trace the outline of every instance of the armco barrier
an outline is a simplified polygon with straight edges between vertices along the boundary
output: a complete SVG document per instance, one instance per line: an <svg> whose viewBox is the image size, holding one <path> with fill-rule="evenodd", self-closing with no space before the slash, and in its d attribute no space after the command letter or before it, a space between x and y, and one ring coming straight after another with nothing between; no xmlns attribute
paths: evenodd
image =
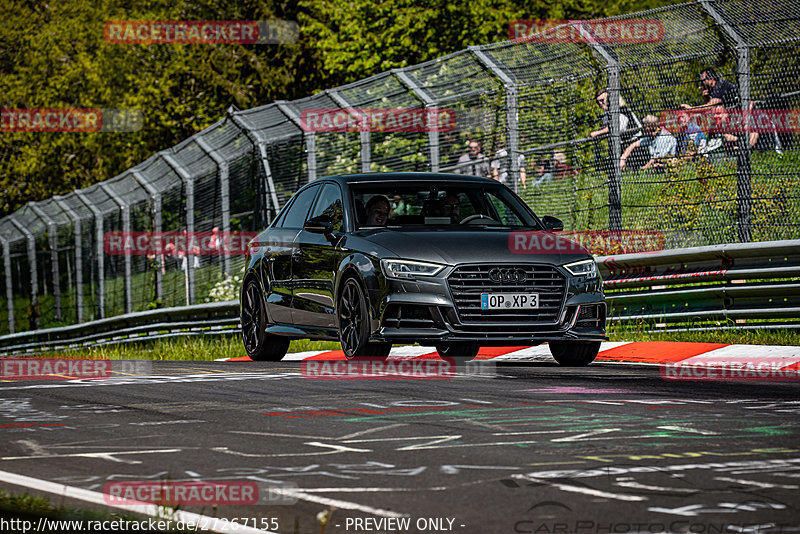
<svg viewBox="0 0 800 534"><path fill-rule="evenodd" d="M604 283L609 310L609 322L622 325L632 323L649 328L673 330L694 330L728 328L800 328L800 239L743 244L729 244L600 257L596 258ZM103 343L121 343L170 336L235 333L239 331L239 301L221 302L159 309L123 315L76 325L0 336L0 354L32 352L63 347Z"/></svg>
<svg viewBox="0 0 800 534"><path fill-rule="evenodd" d="M624 323L635 322L661 328L700 330L727 327L743 328L800 327L800 239L742 244L729 244L603 257L596 258L604 281L610 321Z"/></svg>

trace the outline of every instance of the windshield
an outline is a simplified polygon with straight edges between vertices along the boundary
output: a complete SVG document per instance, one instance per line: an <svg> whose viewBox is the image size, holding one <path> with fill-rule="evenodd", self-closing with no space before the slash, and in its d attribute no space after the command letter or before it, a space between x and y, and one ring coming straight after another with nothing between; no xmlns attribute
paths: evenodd
<svg viewBox="0 0 800 534"><path fill-rule="evenodd" d="M537 221L520 201L506 188L499 184L432 182L418 182L408 183L387 182L383 183L350 184L358 228L386 226L390 227L422 225L474 225L490 227L541 228Z"/></svg>

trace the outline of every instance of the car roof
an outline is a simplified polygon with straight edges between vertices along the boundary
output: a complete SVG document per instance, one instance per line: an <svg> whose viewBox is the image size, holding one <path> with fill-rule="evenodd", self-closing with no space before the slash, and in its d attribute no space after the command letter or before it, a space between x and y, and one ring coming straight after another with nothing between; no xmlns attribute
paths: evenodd
<svg viewBox="0 0 800 534"><path fill-rule="evenodd" d="M386 173L369 173L346 175L337 175L324 177L328 179L335 179L348 184L352 184L403 180L404 181L439 181L458 182L481 183L499 183L489 178L474 176L446 173L416 172L388 172Z"/></svg>

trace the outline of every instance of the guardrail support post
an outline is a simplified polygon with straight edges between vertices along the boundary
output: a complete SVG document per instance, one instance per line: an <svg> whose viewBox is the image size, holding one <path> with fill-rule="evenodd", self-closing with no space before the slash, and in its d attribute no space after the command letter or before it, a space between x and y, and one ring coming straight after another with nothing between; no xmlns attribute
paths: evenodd
<svg viewBox="0 0 800 534"><path fill-rule="evenodd" d="M153 232L160 235L162 231L162 199L161 195L155 187L136 169L131 169L131 175L134 180L142 186L148 193L151 197L153 202ZM164 254L156 254L155 285L155 299L163 302L163 286L162 269L165 263Z"/></svg>
<svg viewBox="0 0 800 534"><path fill-rule="evenodd" d="M301 118L296 109L288 102L284 101L280 101L276 103L278 109L288 118L302 131L306 147L307 159L308 181L312 183L317 177L316 138L315 133L306 131L303 127Z"/></svg>
<svg viewBox="0 0 800 534"><path fill-rule="evenodd" d="M602 39L593 36L590 26L580 23L577 27L587 45L599 55L606 63L607 78L609 131L608 137L610 162L608 172L609 229L613 231L622 230L621 179L620 161L621 157L620 123L619 119L620 111L619 101L620 97L620 67L618 59L614 51L601 43Z"/></svg>
<svg viewBox="0 0 800 534"><path fill-rule="evenodd" d="M15 333L14 304L13 297L13 285L11 268L10 249L9 242L4 238L0 237L0 245L2 245L4 266L6 295L7 299L8 317L9 331L11 334Z"/></svg>
<svg viewBox="0 0 800 534"><path fill-rule="evenodd" d="M43 221L47 224L48 230L48 239L50 248L51 262L51 273L53 281L53 290L55 313L55 317L57 321L62 321L62 309L60 285L60 280L58 260L58 250L57 227L56 222L52 219L42 210L33 203L28 203L31 210Z"/></svg>
<svg viewBox="0 0 800 534"><path fill-rule="evenodd" d="M105 183L101 181L100 186L114 201L120 208L122 216L122 230L125 235L130 236L131 229L130 212L129 206ZM123 260L124 264L125 281L124 285L125 307L125 314L132 312L131 265L131 257L130 252L124 254Z"/></svg>
<svg viewBox="0 0 800 534"><path fill-rule="evenodd" d="M195 289L194 262L195 256L191 254L190 241L194 239L194 233L195 229L194 220L194 177L170 154L163 152L159 154L168 166L174 170L179 175L185 186L186 204L185 208L186 216L187 233L190 238L186 244L186 305L190 305L194 304L195 296Z"/></svg>
<svg viewBox="0 0 800 534"><path fill-rule="evenodd" d="M31 276L31 322L30 326L33 331L40 327L40 310L38 292L38 271L36 258L35 237L25 226L21 224L14 218L14 214L9 216L9 221L26 236L27 246L27 253Z"/></svg>
<svg viewBox="0 0 800 534"><path fill-rule="evenodd" d="M513 181L513 189L517 194L519 191L520 172L519 159L518 114L518 93L516 81L512 74L501 67L479 47L470 45L469 49L481 64L502 81L505 87L506 95L506 128L507 150L509 158L509 175Z"/></svg>
<svg viewBox="0 0 800 534"><path fill-rule="evenodd" d="M264 138L262 134L247 121L231 109L228 109L228 115L236 126L241 129L257 149L265 176L265 193L267 200L267 218L270 222L276 215L280 208L272 174L266 147L268 140ZM283 112L279 103L277 108ZM272 216L270 218L270 212L272 212Z"/></svg>
<svg viewBox="0 0 800 534"><path fill-rule="evenodd" d="M73 222L73 229L75 248L74 254L75 260L76 292L76 303L77 323L83 322L83 287L82 252L81 223L80 217L71 209L67 203L63 201L63 197L57 195L53 197L54 201L70 218Z"/></svg>
<svg viewBox="0 0 800 534"><path fill-rule="evenodd" d="M357 116L361 119L361 126L359 130L361 151L361 171L368 174L371 170L371 154L370 131L369 117L365 118L365 114L356 110L348 100L335 89L329 89L325 91L331 98L338 105L352 115Z"/></svg>
<svg viewBox="0 0 800 534"><path fill-rule="evenodd" d="M228 163L220 153L215 149L201 136L198 135L194 138L198 145L215 163L218 169L218 176L220 184L222 230L224 239L229 239L230 235L230 197L229 174L229 167ZM223 253L223 276L226 277L231 273L230 257L230 253Z"/></svg>
<svg viewBox="0 0 800 534"><path fill-rule="evenodd" d="M737 147L737 233L740 242L752 242L752 195L751 148L749 144L750 133L750 120L745 120L745 134L738 136ZM738 93L742 114L746 117L751 105L750 82L750 60L749 45L746 39L741 36L722 14L712 4L711 0L700 0L700 5L721 29L735 44L737 59L736 69Z"/></svg>
<svg viewBox="0 0 800 534"><path fill-rule="evenodd" d="M84 192L76 189L75 194L87 207L93 213L95 220L95 232L97 260L98 278L98 314L100 319L105 318L105 305L104 301L105 295L104 250L103 219L103 215L99 210L86 196Z"/></svg>
<svg viewBox="0 0 800 534"><path fill-rule="evenodd" d="M437 103L435 99L429 92L419 85L402 69L394 69L392 72L404 87L405 87L424 103L426 109L436 108ZM439 172L440 162L440 146L438 129L428 131L429 148L430 152L430 172Z"/></svg>

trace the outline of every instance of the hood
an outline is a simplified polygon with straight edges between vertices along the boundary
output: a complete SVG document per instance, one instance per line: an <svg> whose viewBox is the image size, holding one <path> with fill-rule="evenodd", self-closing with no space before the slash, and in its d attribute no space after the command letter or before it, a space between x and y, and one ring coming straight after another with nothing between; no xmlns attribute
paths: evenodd
<svg viewBox="0 0 800 534"><path fill-rule="evenodd" d="M401 258L454 265L465 263L500 263L533 262L559 265L593 257L575 242L544 231L513 231L506 229L438 228L422 227L397 229L385 228L358 231L354 235Z"/></svg>

